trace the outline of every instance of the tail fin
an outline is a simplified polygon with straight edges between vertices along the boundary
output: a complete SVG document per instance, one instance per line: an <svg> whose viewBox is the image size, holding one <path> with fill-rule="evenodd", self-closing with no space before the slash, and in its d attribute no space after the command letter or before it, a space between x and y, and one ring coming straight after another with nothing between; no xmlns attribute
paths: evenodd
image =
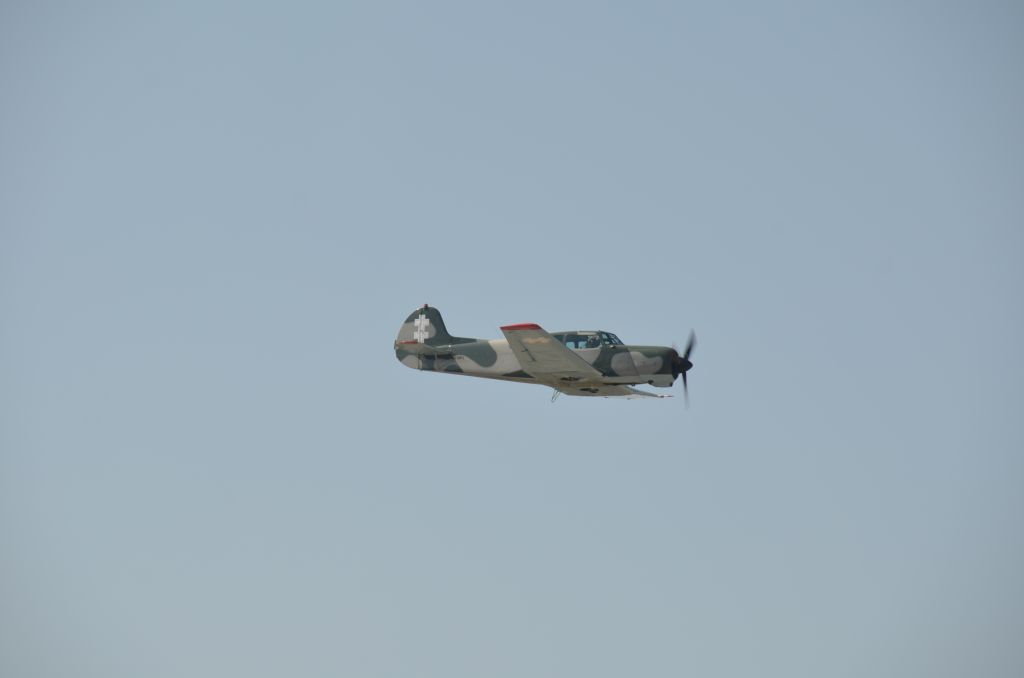
<svg viewBox="0 0 1024 678"><path fill-rule="evenodd" d="M440 313L436 308L425 305L408 316L399 331L396 341L396 349L404 345L414 349L414 344L424 344L431 347L452 344L454 338L449 335Z"/></svg>

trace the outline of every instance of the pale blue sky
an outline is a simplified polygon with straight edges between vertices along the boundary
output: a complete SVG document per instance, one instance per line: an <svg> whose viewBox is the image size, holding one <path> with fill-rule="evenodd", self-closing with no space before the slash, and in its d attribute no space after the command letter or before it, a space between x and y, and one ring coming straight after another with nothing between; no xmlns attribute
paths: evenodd
<svg viewBox="0 0 1024 678"><path fill-rule="evenodd" d="M1016 3L756 3L716 7L678 3L5 3L0 12L0 676L16 677L341 676L768 676L1015 677L1024 674L1024 462L1022 316L1024 229L1024 13ZM395 361L391 343L405 315L426 301L440 308L453 334L497 337L502 323L610 330L629 343L670 344L697 330L689 412L680 398L654 402L560 398L541 388L412 372Z"/></svg>

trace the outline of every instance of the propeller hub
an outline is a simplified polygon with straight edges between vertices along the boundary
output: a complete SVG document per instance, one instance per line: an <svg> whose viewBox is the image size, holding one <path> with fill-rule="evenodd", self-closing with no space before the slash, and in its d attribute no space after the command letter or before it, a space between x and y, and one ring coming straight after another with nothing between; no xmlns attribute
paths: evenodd
<svg viewBox="0 0 1024 678"><path fill-rule="evenodd" d="M673 360L672 367L674 376L678 377L693 368L693 363L688 359L681 357L677 357Z"/></svg>

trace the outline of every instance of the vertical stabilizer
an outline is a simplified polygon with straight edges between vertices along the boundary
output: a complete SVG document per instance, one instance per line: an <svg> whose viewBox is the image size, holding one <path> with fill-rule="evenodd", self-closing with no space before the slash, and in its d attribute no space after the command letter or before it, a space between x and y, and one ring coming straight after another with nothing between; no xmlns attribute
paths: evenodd
<svg viewBox="0 0 1024 678"><path fill-rule="evenodd" d="M431 347L451 344L453 339L448 333L439 310L428 305L424 305L409 315L401 326L396 341L397 346L404 345L414 348L413 344L424 344Z"/></svg>

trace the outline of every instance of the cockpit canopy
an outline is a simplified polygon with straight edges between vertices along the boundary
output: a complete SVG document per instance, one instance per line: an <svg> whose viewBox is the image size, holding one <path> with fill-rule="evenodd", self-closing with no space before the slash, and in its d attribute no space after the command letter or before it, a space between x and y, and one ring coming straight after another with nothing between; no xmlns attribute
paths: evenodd
<svg viewBox="0 0 1024 678"><path fill-rule="evenodd" d="M614 346L623 345L623 343L616 335L602 331L576 331L572 332L565 332L553 333L552 336L563 343L566 347L573 349L596 348L603 346Z"/></svg>

